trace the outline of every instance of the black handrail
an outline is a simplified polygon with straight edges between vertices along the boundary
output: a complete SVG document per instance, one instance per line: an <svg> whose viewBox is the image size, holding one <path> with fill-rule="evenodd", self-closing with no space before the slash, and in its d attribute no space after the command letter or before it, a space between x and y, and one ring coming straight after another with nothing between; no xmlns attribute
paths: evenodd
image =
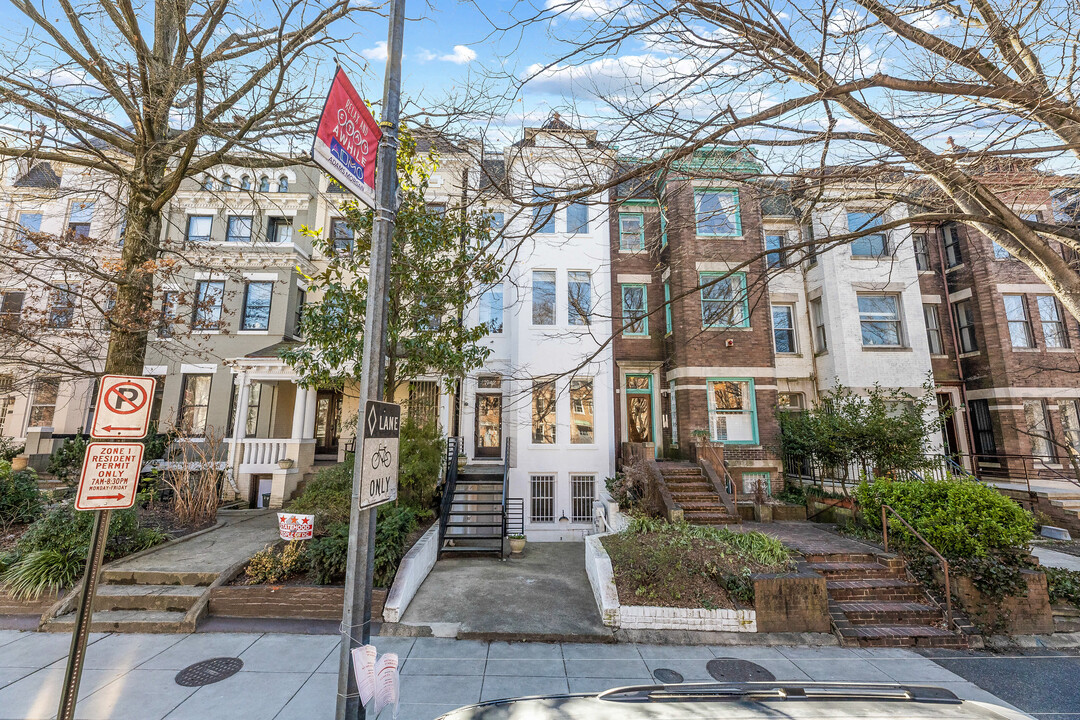
<svg viewBox="0 0 1080 720"><path fill-rule="evenodd" d="M450 436L447 440L446 472L441 505L438 548L442 548L444 543L447 525L454 498L458 473L457 461L459 456L460 446L459 438Z"/></svg>
<svg viewBox="0 0 1080 720"><path fill-rule="evenodd" d="M502 529L501 536L505 540L508 534L507 530L508 524L508 489L511 445L511 438L507 437L505 444L501 506L502 514Z"/></svg>

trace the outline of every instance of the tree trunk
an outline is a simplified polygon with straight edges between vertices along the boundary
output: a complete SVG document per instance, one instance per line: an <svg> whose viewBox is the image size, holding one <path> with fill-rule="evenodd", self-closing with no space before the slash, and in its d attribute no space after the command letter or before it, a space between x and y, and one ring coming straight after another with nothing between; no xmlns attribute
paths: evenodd
<svg viewBox="0 0 1080 720"><path fill-rule="evenodd" d="M117 284L116 303L110 318L110 333L105 374L142 375L143 371L149 330L155 318L154 307L154 262L157 258L161 228L161 216L144 201L139 200L145 196L134 187L129 190L131 199L127 215L127 223L124 233L124 245L118 270L119 280Z"/></svg>

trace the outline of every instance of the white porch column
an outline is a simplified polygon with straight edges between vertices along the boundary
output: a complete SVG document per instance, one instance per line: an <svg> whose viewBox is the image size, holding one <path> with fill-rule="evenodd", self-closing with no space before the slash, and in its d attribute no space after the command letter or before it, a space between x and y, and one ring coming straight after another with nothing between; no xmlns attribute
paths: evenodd
<svg viewBox="0 0 1080 720"><path fill-rule="evenodd" d="M314 438L315 422L315 418L317 406L317 390L311 387L307 392L303 424L303 439L309 439Z"/></svg>
<svg viewBox="0 0 1080 720"><path fill-rule="evenodd" d="M236 416L234 420L233 436L235 441L234 445L238 442L242 441L246 436L247 417L249 408L251 381L248 379L246 371L241 371L237 376L234 382L239 389L239 395L236 407Z"/></svg>
<svg viewBox="0 0 1080 720"><path fill-rule="evenodd" d="M310 391L297 384L294 402L292 421L291 438L295 440L301 439L306 436L302 433L305 426L304 422L307 402L307 397Z"/></svg>

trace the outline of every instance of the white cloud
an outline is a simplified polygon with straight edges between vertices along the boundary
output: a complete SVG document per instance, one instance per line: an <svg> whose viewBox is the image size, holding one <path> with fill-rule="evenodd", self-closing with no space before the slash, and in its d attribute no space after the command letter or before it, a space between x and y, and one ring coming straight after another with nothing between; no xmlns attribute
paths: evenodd
<svg viewBox="0 0 1080 720"><path fill-rule="evenodd" d="M625 7L626 3L621 0L546 0L545 5L546 9L573 19L592 19L610 14L620 8Z"/></svg>
<svg viewBox="0 0 1080 720"><path fill-rule="evenodd" d="M467 64L476 59L477 55L476 52L466 45L454 45L452 53L439 56L439 60L450 62L457 64Z"/></svg>
<svg viewBox="0 0 1080 720"><path fill-rule="evenodd" d="M388 57L387 45L386 41L377 41L374 47L361 50L361 55L369 60L376 61L386 61Z"/></svg>
<svg viewBox="0 0 1080 720"><path fill-rule="evenodd" d="M935 10L933 13L927 12L919 14L909 20L913 26L927 32L932 32L941 28L947 27L953 25L953 17L943 10Z"/></svg>

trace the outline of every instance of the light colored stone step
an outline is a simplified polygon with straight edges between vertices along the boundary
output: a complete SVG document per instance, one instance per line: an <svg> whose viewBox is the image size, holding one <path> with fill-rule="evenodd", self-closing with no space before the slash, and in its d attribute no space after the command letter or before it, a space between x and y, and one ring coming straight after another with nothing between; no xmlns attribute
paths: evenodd
<svg viewBox="0 0 1080 720"><path fill-rule="evenodd" d="M194 624L185 622L186 612L164 611L113 610L109 611L94 612L91 623L90 632L163 633L194 632ZM45 625L45 629L50 631L71 632L75 619L75 613L72 612L54 619Z"/></svg>
<svg viewBox="0 0 1080 720"><path fill-rule="evenodd" d="M120 585L106 584L98 587L95 597L95 611L130 610L163 611L185 612L207 591L207 587L164 585Z"/></svg>

